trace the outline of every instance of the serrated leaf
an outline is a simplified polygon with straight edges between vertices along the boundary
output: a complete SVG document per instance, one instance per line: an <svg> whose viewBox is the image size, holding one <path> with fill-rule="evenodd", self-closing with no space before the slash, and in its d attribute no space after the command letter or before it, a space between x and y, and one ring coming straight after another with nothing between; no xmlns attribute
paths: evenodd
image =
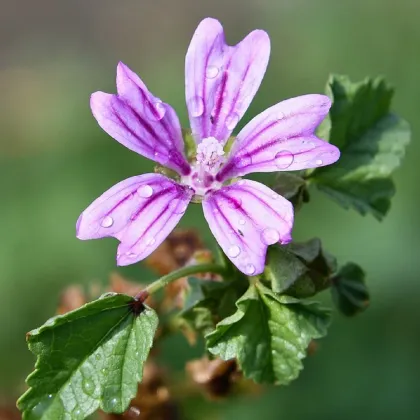
<svg viewBox="0 0 420 420"><path fill-rule="evenodd" d="M390 112L390 108L393 91L382 78L368 79L358 83L353 83L345 76L332 76L328 81L327 92L334 101L329 116L319 129L320 135L340 148L341 154L339 161L332 165L316 169L312 174L312 179L320 190L325 192L346 208L353 208L363 215L370 212L379 220L385 216L390 207L390 200L395 191L391 175L400 164L410 137L410 129L408 123Z"/></svg>
<svg viewBox="0 0 420 420"><path fill-rule="evenodd" d="M293 242L286 246L273 246L268 249L268 256L266 266L264 273L264 278L270 281L272 290L277 293L284 293L295 297L302 298L312 296L318 292L325 289L329 283L331 274L336 271L336 262L334 258L324 251L318 238L314 238L305 242L297 243Z"/></svg>
<svg viewBox="0 0 420 420"><path fill-rule="evenodd" d="M49 320L43 326L28 333L27 338L29 348L37 357L35 370L27 379L29 390L18 400L18 406L23 413L23 420L54 420L61 419L76 420L85 418L99 408L107 412L123 412L128 406L131 399L136 395L138 382L142 379L143 365L151 348L158 321L156 313L131 297L123 295L107 295L76 310Z"/></svg>
<svg viewBox="0 0 420 420"><path fill-rule="evenodd" d="M287 384L298 376L299 372L302 368L302 360L305 356L310 340L325 336L330 319L330 311L321 308L315 303L308 303L286 296L277 295L259 283L250 286L248 290L236 303L237 310L234 314L220 322L214 331L206 336L208 350L213 354L225 360L236 358L245 376L261 383Z"/></svg>
<svg viewBox="0 0 420 420"><path fill-rule="evenodd" d="M365 282L365 273L359 266L353 263L348 263L339 270L338 274L333 277L331 281L332 285L332 293L333 299L340 312L347 316L353 316L367 309L369 305L369 292Z"/></svg>

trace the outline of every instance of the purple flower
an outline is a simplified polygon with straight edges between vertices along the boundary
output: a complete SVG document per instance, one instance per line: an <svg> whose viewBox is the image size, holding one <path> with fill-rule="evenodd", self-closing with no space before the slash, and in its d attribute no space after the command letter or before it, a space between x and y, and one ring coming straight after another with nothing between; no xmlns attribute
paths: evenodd
<svg viewBox="0 0 420 420"><path fill-rule="evenodd" d="M230 151L225 155L224 146L235 127L244 114L260 85L269 60L270 40L265 31L255 30L235 46L226 46L222 25L216 20L207 18L200 23L193 37L186 56L185 76L186 98L192 132L197 145L195 160L190 164L186 158L180 124L174 109L151 94L138 76L121 62L117 69L117 95L95 92L91 98L92 111L100 126L111 136L128 148L179 173L179 182L160 174L146 174L129 178L115 185L92 203L81 215L77 223L77 237L84 240L112 236L120 241L117 254L117 265L128 265L142 260L155 250L175 227L192 199L202 202L205 218L222 249L239 270L249 275L260 274L264 268L267 245L290 242L293 223L293 208L290 202L266 186L255 181L236 179L248 173L306 169L331 164L339 158L339 149L316 137L313 132L327 114L331 104L329 98L323 95L305 95L278 103L254 118L240 131Z"/></svg>

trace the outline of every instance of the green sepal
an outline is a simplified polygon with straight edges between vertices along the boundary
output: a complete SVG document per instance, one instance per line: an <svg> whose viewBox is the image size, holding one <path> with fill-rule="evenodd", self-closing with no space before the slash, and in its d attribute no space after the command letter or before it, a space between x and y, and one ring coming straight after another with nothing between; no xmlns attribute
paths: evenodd
<svg viewBox="0 0 420 420"><path fill-rule="evenodd" d="M27 338L29 348L37 357L34 371L27 377L28 391L18 400L18 407L22 411L24 420L55 420L59 419L82 420L99 408L107 412L121 413L126 410L131 400L137 394L137 387L142 378L143 366L150 350L158 323L157 315L153 310L132 297L118 294L106 294L101 298L85 305L74 311L50 319L43 326L28 333Z"/></svg>

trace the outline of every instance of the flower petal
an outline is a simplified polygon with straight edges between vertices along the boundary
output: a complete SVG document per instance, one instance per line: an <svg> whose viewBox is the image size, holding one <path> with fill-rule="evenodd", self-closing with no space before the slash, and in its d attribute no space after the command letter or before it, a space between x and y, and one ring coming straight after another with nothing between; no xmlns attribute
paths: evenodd
<svg viewBox="0 0 420 420"><path fill-rule="evenodd" d="M258 30L252 32L236 46L228 46L225 42L223 29L220 23L215 19L207 18L201 22L195 32L187 53L185 71L186 97L192 131L198 144L203 138L214 137L224 144L247 109L261 83L268 63L270 51L270 41L266 32Z"/></svg>
<svg viewBox="0 0 420 420"><path fill-rule="evenodd" d="M118 250L117 259L118 265L128 265L141 260L146 257L158 247L176 225L184 213L192 196L192 191L187 188L160 174L145 174L129 178L117 184L107 191L91 204L80 216L76 226L78 238L84 240L113 236L121 241Z"/></svg>
<svg viewBox="0 0 420 420"><path fill-rule="evenodd" d="M187 175L190 171L190 167L184 155L183 148L183 142L180 124L177 116L173 108L152 95L138 76L121 62L117 68L117 85L118 95L96 92L91 97L91 109L100 126L111 136L128 148L146 157L172 169L183 175Z"/></svg>
<svg viewBox="0 0 420 420"><path fill-rule="evenodd" d="M256 172L288 171L305 169L332 164L339 159L340 153L338 148L316 137L314 131L328 113L332 102L326 95L306 95L286 100L271 107L251 120L239 133L229 155L228 159L217 175L218 182L230 178Z"/></svg>
<svg viewBox="0 0 420 420"><path fill-rule="evenodd" d="M206 196L203 202L203 211L210 228L222 249L236 267L247 275L256 275L261 273L264 269L267 246L279 242L284 244L291 241L291 232L293 225L293 207L290 202L261 183L248 180L241 180L233 184L224 187Z"/></svg>

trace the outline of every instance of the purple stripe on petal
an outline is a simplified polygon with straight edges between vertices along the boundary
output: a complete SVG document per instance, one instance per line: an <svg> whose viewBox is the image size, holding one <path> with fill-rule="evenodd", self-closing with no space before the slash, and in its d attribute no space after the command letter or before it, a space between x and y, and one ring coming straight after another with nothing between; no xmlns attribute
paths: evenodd
<svg viewBox="0 0 420 420"><path fill-rule="evenodd" d="M224 32L220 23L216 19L207 18L201 22L195 32L187 53L185 70L186 90L186 97L192 131L197 142L208 137L216 137L220 142L225 143L240 119L244 114L259 87L265 72L268 62L270 50L270 42L268 36L264 31L256 30L252 32L236 46L228 46L225 42Z"/></svg>
<svg viewBox="0 0 420 420"><path fill-rule="evenodd" d="M91 106L93 114L102 128L110 135L126 147L146 157L170 168L183 175L190 173L190 166L184 155L183 148L184 148L180 124L175 112L171 107L152 95L138 76L123 64L119 63L117 70L117 84L118 96L101 92L94 93L91 98Z"/></svg>
<svg viewBox="0 0 420 420"><path fill-rule="evenodd" d="M291 203L264 185L254 181L242 180L208 194L203 201L203 211L210 228L222 249L236 267L247 275L258 275L264 270L266 251L268 246L275 243L288 243L291 239L291 232L293 225L293 207Z"/></svg>
<svg viewBox="0 0 420 420"><path fill-rule="evenodd" d="M322 95L306 95L284 101L268 109L256 117L244 127L238 135L227 160L217 175L217 180L221 182L233 177L245 175L254 172L269 172L287 170L299 170L328 165L338 160L340 153L338 148L318 138L314 134L317 127L328 113L331 103L329 97Z"/></svg>
<svg viewBox="0 0 420 420"><path fill-rule="evenodd" d="M100 238L110 236L116 237L121 242L118 248L117 261L119 265L128 265L141 260L146 257L157 248L176 225L185 211L192 196L192 191L160 174L147 174L127 179L117 184L107 191L90 205L80 216L76 226L78 238L83 240Z"/></svg>

